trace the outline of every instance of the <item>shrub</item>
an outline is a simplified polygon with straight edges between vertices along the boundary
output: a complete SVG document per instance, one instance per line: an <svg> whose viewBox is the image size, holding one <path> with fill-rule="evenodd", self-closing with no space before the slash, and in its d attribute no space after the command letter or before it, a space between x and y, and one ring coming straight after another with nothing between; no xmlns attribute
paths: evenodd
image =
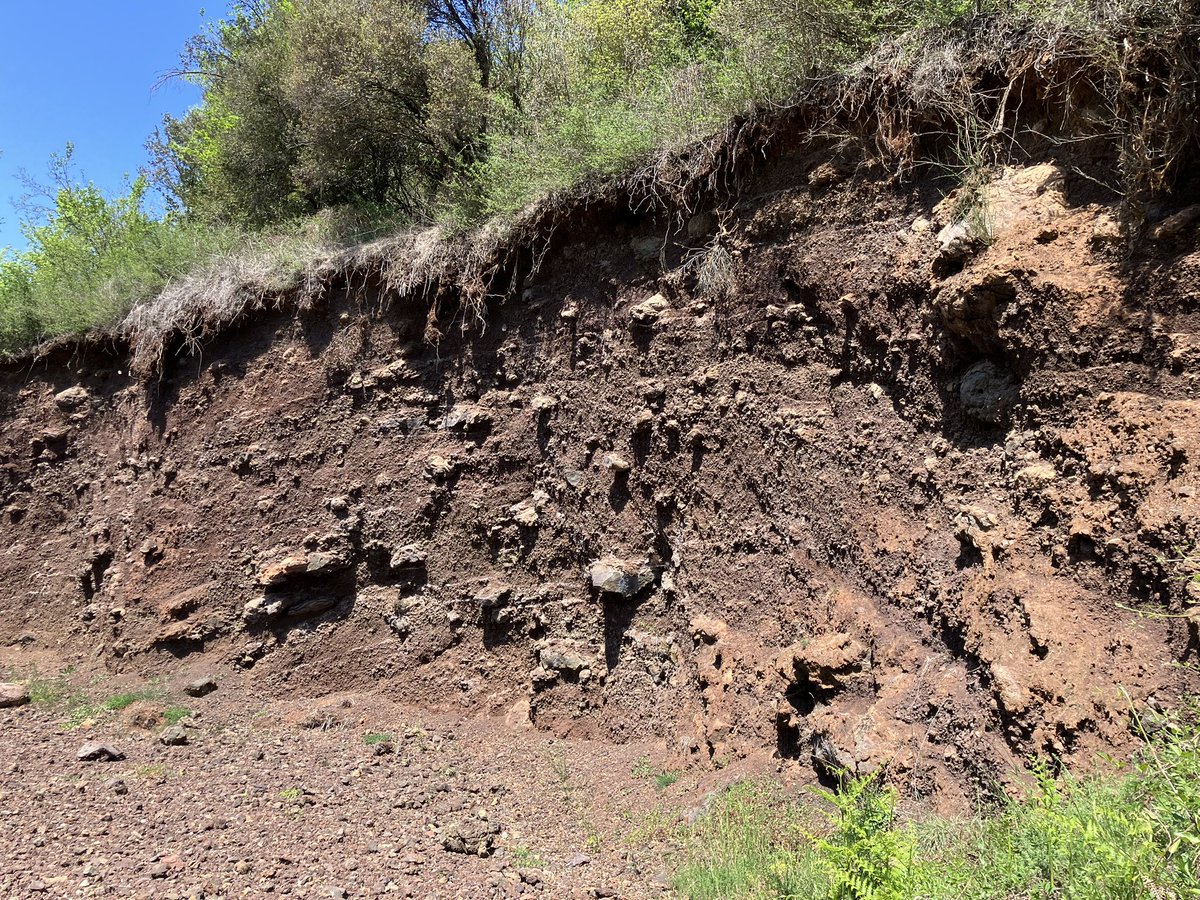
<svg viewBox="0 0 1200 900"><path fill-rule="evenodd" d="M233 246L233 236L219 230L205 230L154 219L143 210L147 183L137 178L123 195L108 200L96 186L76 175L71 168L71 148L51 162L51 184L43 190L46 206L28 204L21 228L29 248L0 260L0 351L11 351L54 335L116 325L134 304L157 293L169 280L182 274L213 253Z"/></svg>
<svg viewBox="0 0 1200 900"><path fill-rule="evenodd" d="M1138 723L1145 744L1129 766L1087 777L1053 776L1048 762L1035 765L1029 792L1005 802L989 816L961 822L934 818L913 823L896 819L894 793L871 778L850 780L839 794L822 794L832 809L830 829L806 837L804 804L783 802L763 786L742 786L731 791L684 838L683 857L674 882L682 895L695 898L808 897L835 900L919 900L988 900L999 897L1080 900L1156 897L1189 900L1200 898L1200 731L1194 709L1185 717L1167 717L1152 723Z"/></svg>

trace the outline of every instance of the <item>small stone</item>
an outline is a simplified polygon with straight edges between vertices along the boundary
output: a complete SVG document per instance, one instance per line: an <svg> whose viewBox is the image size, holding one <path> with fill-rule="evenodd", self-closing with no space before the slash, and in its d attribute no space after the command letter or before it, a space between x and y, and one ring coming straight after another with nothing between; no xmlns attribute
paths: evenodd
<svg viewBox="0 0 1200 900"><path fill-rule="evenodd" d="M445 458L439 455L431 455L426 462L426 470L432 477L441 478L448 476L454 469L453 464Z"/></svg>
<svg viewBox="0 0 1200 900"><path fill-rule="evenodd" d="M571 868L577 868L589 864L591 860L590 856L582 853L578 853L573 856L567 861L566 865Z"/></svg>
<svg viewBox="0 0 1200 900"><path fill-rule="evenodd" d="M65 411L75 411L86 405L91 399L89 392L81 386L74 386L55 395L55 402L59 409Z"/></svg>
<svg viewBox="0 0 1200 900"><path fill-rule="evenodd" d="M110 779L105 782L105 787L112 791L115 795L124 795L128 794L128 788L124 779L118 777Z"/></svg>
<svg viewBox="0 0 1200 900"><path fill-rule="evenodd" d="M185 686L184 691L187 695L194 697L202 697L211 693L217 689L217 683L214 677L210 676L203 676L191 682Z"/></svg>
<svg viewBox="0 0 1200 900"><path fill-rule="evenodd" d="M235 872L240 875L245 875L250 873L252 869L251 862L244 860L239 860L234 867Z"/></svg>
<svg viewBox="0 0 1200 900"><path fill-rule="evenodd" d="M157 863L150 869L150 877L156 879L166 878L169 871L168 867L162 863Z"/></svg>
<svg viewBox="0 0 1200 900"><path fill-rule="evenodd" d="M159 735L159 742L166 746L181 746L188 744L188 736L182 726L178 725L174 725L166 728Z"/></svg>
<svg viewBox="0 0 1200 900"><path fill-rule="evenodd" d="M662 294L656 294L647 300L631 308L630 314L633 322L643 326L648 326L654 324L660 318L662 314L670 308L670 304Z"/></svg>
<svg viewBox="0 0 1200 900"><path fill-rule="evenodd" d="M605 468L617 474L623 474L629 472L632 467L629 461L620 455L615 453L605 454L601 461L601 465Z"/></svg>
<svg viewBox="0 0 1200 900"><path fill-rule="evenodd" d="M572 673L579 673L588 666L588 660L571 649L566 647L550 646L541 649L539 653L539 662L545 670Z"/></svg>
<svg viewBox="0 0 1200 900"><path fill-rule="evenodd" d="M0 708L8 708L22 706L30 702L30 694L25 686L15 683L0 683Z"/></svg>
<svg viewBox="0 0 1200 900"><path fill-rule="evenodd" d="M124 753L110 745L94 742L89 742L81 746L77 752L77 758L81 761L102 761L106 762L119 761L125 759Z"/></svg>
<svg viewBox="0 0 1200 900"><path fill-rule="evenodd" d="M649 562L633 563L610 555L596 561L589 567L588 572L593 588L603 593L629 597L635 596L655 581L655 573Z"/></svg>
<svg viewBox="0 0 1200 900"><path fill-rule="evenodd" d="M516 523L528 527L532 527L537 525L539 521L539 514L535 507L527 505L522 505L513 511L513 518Z"/></svg>
<svg viewBox="0 0 1200 900"><path fill-rule="evenodd" d="M397 549L393 552L389 561L389 567L393 570L411 569L423 567L426 563L427 555L425 551L419 544L408 544Z"/></svg>

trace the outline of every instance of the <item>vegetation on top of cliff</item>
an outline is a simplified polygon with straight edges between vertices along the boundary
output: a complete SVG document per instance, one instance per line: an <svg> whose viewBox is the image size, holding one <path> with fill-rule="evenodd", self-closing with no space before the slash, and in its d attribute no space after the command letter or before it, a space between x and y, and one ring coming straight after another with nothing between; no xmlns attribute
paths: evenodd
<svg viewBox="0 0 1200 900"><path fill-rule="evenodd" d="M211 273L246 301L314 274L319 265L370 239L425 225L451 237L489 222L493 234L534 203L588 189L721 132L732 118L807 105L820 110L812 129L875 126L881 150L909 165L933 151L965 181L976 179L1006 146L1032 72L1048 94L1045 132L1071 142L1097 139L1120 146L1119 178L1109 185L1125 192L1135 216L1147 197L1171 189L1195 146L1200 19L1194 0L665 0L239 0L230 16L188 42L178 74L203 87L203 102L182 118L168 118L148 143L149 164L125 195L109 199L69 167L70 153L53 162L43 204L27 204L22 215L28 250L0 260L0 351L14 351L58 334L117 328L133 307L181 280ZM151 186L163 191L169 212L159 220L146 214L143 199ZM145 314L124 325L126 333L147 323Z"/></svg>

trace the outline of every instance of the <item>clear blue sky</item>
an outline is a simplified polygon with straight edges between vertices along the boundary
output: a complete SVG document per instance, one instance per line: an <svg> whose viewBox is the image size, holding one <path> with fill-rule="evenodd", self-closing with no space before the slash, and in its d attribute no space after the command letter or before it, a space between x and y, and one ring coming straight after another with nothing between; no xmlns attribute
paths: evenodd
<svg viewBox="0 0 1200 900"><path fill-rule="evenodd" d="M35 177L44 177L50 154L63 151L68 140L75 144L75 162L85 175L109 193L121 190L124 175L134 176L146 159L144 142L167 112L178 115L199 100L196 88L176 80L152 91L157 78L177 65L184 42L208 21L226 14L228 0L51 0L7 0L0 5L0 201L0 246L24 247L10 199L24 193L16 174L23 169Z"/></svg>

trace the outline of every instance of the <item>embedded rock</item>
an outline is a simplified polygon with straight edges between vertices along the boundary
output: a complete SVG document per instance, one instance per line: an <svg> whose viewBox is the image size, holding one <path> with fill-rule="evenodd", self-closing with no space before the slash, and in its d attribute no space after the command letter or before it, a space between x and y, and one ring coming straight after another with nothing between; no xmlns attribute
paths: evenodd
<svg viewBox="0 0 1200 900"><path fill-rule="evenodd" d="M990 423L999 423L1017 397L1017 391L1012 382L1010 375L990 361L984 360L972 366L962 377L959 391L960 399L967 414L980 421Z"/></svg>
<svg viewBox="0 0 1200 900"><path fill-rule="evenodd" d="M842 633L831 633L793 644L780 655L778 662L779 672L788 680L794 679L818 690L827 691L839 690L843 686L848 676L861 671L868 654L867 648L848 634Z"/></svg>
<svg viewBox="0 0 1200 900"><path fill-rule="evenodd" d="M601 593L629 598L635 596L654 583L656 579L656 574L649 561L634 562L609 555L593 563L588 569L588 573L592 587Z"/></svg>

